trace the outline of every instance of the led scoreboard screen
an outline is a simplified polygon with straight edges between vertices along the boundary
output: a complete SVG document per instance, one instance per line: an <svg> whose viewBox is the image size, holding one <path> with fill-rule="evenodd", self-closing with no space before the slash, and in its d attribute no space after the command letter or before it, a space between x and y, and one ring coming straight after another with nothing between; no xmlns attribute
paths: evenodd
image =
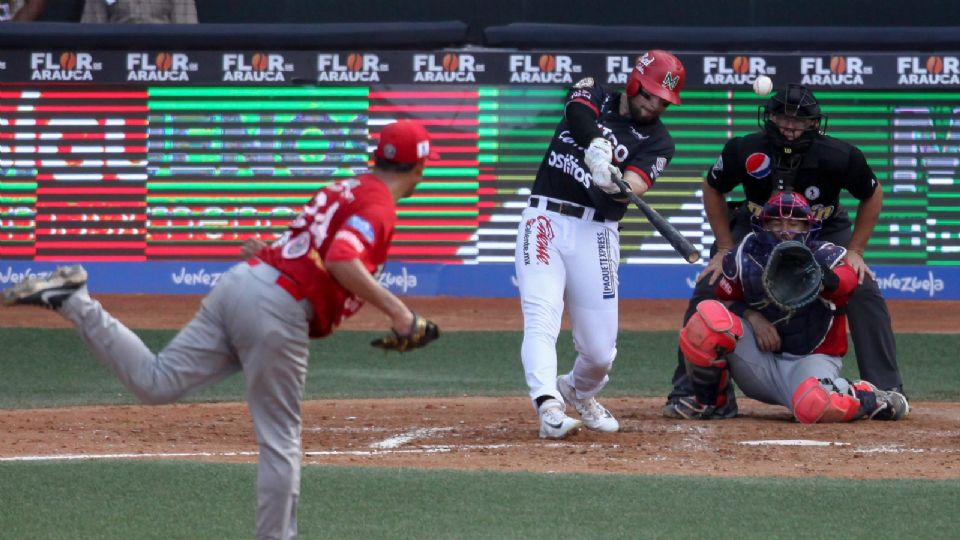
<svg viewBox="0 0 960 540"><path fill-rule="evenodd" d="M442 264L512 263L519 215L562 111L565 90L580 78L592 75L620 90L632 65L628 55L386 52L380 54L280 53L112 53L50 53L40 60L0 55L0 259L7 261L231 261L246 237L276 238L319 186L364 172L381 127L395 119L412 118L427 126L440 159L428 163L426 178L413 196L402 201L390 260ZM873 265L960 266L960 87L954 57L911 57L884 55L839 61L786 55L778 57L680 55L688 69L682 105L669 108L663 118L677 145L674 159L645 199L706 254L713 239L700 201L700 184L728 138L757 130L757 107L765 101L748 90L758 73L772 74L778 86L790 80L811 83L829 118L828 134L853 143L864 152L884 191L884 208L865 257ZM683 261L638 212L629 211L623 222L621 260L624 265L675 265ZM857 201L846 196L840 203L854 214Z"/></svg>

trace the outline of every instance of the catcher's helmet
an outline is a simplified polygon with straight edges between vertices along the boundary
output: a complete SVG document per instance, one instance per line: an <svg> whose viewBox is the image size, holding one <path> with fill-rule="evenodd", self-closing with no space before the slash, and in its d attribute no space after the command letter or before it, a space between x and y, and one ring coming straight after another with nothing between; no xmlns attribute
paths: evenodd
<svg viewBox="0 0 960 540"><path fill-rule="evenodd" d="M769 138L786 152L803 151L810 147L816 135L825 133L828 119L821 111L819 103L812 91L805 86L797 84L788 84L785 89L776 93L763 105L758 108L758 122ZM792 140L786 138L772 118L773 115L781 116L803 120L813 120L812 126L804 131L800 136Z"/></svg>
<svg viewBox="0 0 960 540"><path fill-rule="evenodd" d="M804 243L812 239L820 228L820 221L811 209L809 203L803 195L790 191L781 191L772 195L763 206L759 216L753 218L753 226L759 237L763 240L773 244L786 240L797 240ZM769 230L767 226L768 222L774 219L779 219L805 222L808 226L806 231L796 234L786 234Z"/></svg>
<svg viewBox="0 0 960 540"><path fill-rule="evenodd" d="M666 51L653 49L643 54L638 60L628 79L625 91L628 97L634 97L639 93L641 88L647 93L659 97L672 104L679 105L681 101L679 95L684 83L685 75L685 68L677 57Z"/></svg>

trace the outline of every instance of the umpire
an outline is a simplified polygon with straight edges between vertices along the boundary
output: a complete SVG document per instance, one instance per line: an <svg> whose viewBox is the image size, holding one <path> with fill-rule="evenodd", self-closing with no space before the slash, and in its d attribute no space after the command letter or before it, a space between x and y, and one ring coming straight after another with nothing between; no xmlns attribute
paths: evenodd
<svg viewBox="0 0 960 540"><path fill-rule="evenodd" d="M902 378L897 365L895 340L887 307L871 271L863 259L863 252L880 215L883 193L861 150L852 145L825 135L827 121L813 92L801 85L790 84L758 109L759 132L730 139L703 182L703 204L716 240L711 249L711 261L701 273L684 317L684 325L702 300L713 298L723 255L751 231L750 216L758 214L764 203L775 190L800 192L807 198L816 217L823 222L819 239L848 248L846 261L857 274L860 284L846 308L861 377L872 382L882 389L902 391ZM678 365L673 377L673 388L661 412L671 418L688 418L689 412L680 398L694 395L678 350ZM840 204L841 190L846 190L859 201L854 223ZM737 407L731 384L728 388L728 405L715 411L713 418L736 417ZM726 194L742 183L746 201L727 202Z"/></svg>

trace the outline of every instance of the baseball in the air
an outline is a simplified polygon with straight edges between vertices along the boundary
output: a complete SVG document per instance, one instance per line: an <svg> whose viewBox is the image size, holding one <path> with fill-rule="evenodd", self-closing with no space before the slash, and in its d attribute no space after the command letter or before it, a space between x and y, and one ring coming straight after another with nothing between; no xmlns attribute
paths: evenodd
<svg viewBox="0 0 960 540"><path fill-rule="evenodd" d="M773 87L773 83L770 77L763 75L759 75L755 80L753 84L753 89L755 93L761 96L766 96L772 91Z"/></svg>

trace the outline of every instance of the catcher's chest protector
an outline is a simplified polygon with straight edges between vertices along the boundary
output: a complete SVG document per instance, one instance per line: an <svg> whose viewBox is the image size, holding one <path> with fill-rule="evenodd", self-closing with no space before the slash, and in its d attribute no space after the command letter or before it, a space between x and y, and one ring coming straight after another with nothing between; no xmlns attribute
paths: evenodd
<svg viewBox="0 0 960 540"><path fill-rule="evenodd" d="M810 304L791 313L786 312L773 305L764 288L762 276L771 253L772 246L761 242L754 233L750 233L740 244L736 252L732 252L724 261L724 273L729 279L735 276L739 277L744 293L746 303L764 315L764 317L776 326L781 338L781 352L802 355L810 354L824 339L832 323L836 308L832 303L820 297ZM846 249L827 242L817 242L811 241L806 244L812 250L817 261L831 268L836 265L845 254Z"/></svg>

